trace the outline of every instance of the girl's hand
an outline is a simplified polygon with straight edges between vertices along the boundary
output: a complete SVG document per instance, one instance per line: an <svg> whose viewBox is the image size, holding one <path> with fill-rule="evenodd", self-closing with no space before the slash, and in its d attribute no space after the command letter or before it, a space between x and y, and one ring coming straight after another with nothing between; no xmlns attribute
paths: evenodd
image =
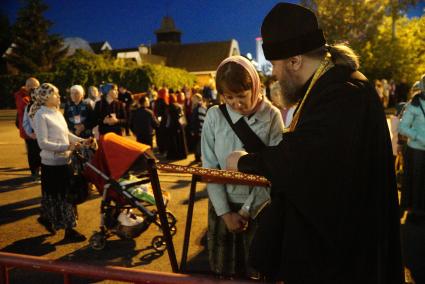
<svg viewBox="0 0 425 284"><path fill-rule="evenodd" d="M236 233L244 231L246 228L248 223L242 216L237 213L233 212L229 212L221 216L225 222L226 226L230 232Z"/></svg>

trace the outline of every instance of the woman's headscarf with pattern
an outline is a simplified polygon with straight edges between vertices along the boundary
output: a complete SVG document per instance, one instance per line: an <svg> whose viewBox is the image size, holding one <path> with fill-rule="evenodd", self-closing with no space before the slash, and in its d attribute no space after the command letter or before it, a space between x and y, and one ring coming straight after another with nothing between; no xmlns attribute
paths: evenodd
<svg viewBox="0 0 425 284"><path fill-rule="evenodd" d="M33 119L37 111L47 102L48 98L56 92L58 92L58 88L53 85L49 83L44 83L38 87L32 94L35 100L35 101L31 107L29 112L29 116L32 120Z"/></svg>

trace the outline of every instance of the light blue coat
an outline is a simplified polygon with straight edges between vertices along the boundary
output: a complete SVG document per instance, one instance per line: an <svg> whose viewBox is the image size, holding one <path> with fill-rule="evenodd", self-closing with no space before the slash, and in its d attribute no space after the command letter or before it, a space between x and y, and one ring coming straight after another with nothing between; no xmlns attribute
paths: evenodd
<svg viewBox="0 0 425 284"><path fill-rule="evenodd" d="M213 106L208 111L203 125L202 134L202 159L203 167L219 169L225 169L227 156L234 151L239 150L244 150L242 143L233 131L218 106ZM207 186L209 197L217 215L220 216L231 211L229 203L238 203L243 204L243 209L251 214L254 219L258 212L265 203L270 200L269 188L259 187L252 187L240 185L230 185L214 184L210 183ZM280 111L268 101L264 100L260 108L250 119L244 117L248 125L267 146L276 146L282 139L283 128L283 123ZM227 106L230 118L235 124L242 116Z"/></svg>
<svg viewBox="0 0 425 284"><path fill-rule="evenodd" d="M399 133L407 137L408 137L408 146L415 149L425 151L425 116L420 107L419 106L415 106L410 103L408 103L399 125ZM421 99L419 101L425 111L425 101Z"/></svg>

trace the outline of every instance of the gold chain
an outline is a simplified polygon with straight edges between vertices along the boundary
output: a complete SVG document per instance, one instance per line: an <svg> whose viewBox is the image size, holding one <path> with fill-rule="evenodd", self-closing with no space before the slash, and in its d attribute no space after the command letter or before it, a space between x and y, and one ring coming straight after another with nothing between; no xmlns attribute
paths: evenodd
<svg viewBox="0 0 425 284"><path fill-rule="evenodd" d="M298 123L300 116L301 113L304 106L305 102L309 95L311 90L314 86L320 77L324 74L331 68L335 65L332 62L330 54L328 53L322 61L320 65L314 74L314 75L304 96L299 106L298 110L294 116L292 121L289 127L285 129L285 132L293 132L295 129Z"/></svg>

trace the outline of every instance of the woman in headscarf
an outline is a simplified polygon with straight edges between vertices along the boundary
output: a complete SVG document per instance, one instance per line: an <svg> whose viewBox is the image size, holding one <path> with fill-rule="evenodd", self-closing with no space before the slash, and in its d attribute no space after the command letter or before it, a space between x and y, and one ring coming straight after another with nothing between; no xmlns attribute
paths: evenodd
<svg viewBox="0 0 425 284"><path fill-rule="evenodd" d="M59 110L60 100L58 89L54 85L47 83L43 83L36 91L37 103L33 105L30 111L30 117L34 116L34 127L38 143L41 149L41 172L42 200L42 212L44 216L46 229L53 233L59 229L65 229L64 241L82 241L86 238L74 229L76 226L76 207L66 200L66 190L69 188L71 175L70 160L70 154L80 143L84 143L87 141L80 138L69 132L66 122L62 114Z"/></svg>
<svg viewBox="0 0 425 284"><path fill-rule="evenodd" d="M224 60L217 69L216 82L218 93L224 97L225 104L220 106L213 106L208 111L203 126L201 143L202 147L202 162L204 167L211 168L226 169L226 157L234 151L240 150L253 151L255 147L257 151L262 147L276 145L280 142L283 130L283 124L280 111L269 102L263 94L258 73L250 61L241 56L233 56ZM208 226L208 245L210 266L213 272L222 275L256 278L260 275L248 265L248 253L251 242L257 227L256 217L261 210L270 200L269 189L261 187L238 186L234 185L208 184L207 188L209 197ZM234 131L234 127L240 130L242 123L244 129L249 129L251 138L259 142L256 147L247 146L246 141L242 141Z"/></svg>
<svg viewBox="0 0 425 284"><path fill-rule="evenodd" d="M407 137L407 146L404 155L405 164L404 169L405 169L402 188L401 209L406 210L413 216L421 216L425 219L425 74L418 83L418 92L406 106L399 125L399 133Z"/></svg>

